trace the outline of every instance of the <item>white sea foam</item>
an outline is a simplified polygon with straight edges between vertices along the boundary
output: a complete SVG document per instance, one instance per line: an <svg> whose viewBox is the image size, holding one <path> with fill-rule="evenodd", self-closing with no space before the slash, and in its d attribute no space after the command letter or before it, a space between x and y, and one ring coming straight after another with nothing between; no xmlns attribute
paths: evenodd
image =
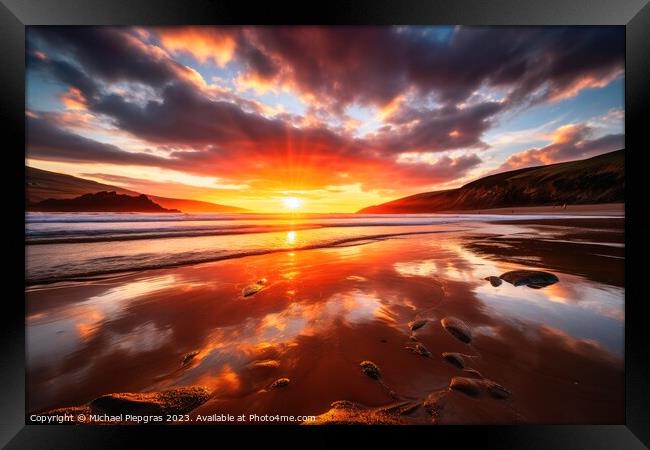
<svg viewBox="0 0 650 450"><path fill-rule="evenodd" d="M151 214L126 213L26 213L27 282L31 284L110 274L123 271L140 270L204 262L282 251L365 244L369 242L418 234L439 233L461 228L463 223L539 220L556 219L558 215L430 214L394 215L325 214L287 215L241 214ZM580 218L599 218L604 216L573 216L561 215L561 219Z"/></svg>

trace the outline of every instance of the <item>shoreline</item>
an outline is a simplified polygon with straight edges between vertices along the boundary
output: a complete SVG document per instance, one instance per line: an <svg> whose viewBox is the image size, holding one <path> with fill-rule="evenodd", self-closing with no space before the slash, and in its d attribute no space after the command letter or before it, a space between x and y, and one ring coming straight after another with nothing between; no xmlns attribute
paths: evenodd
<svg viewBox="0 0 650 450"><path fill-rule="evenodd" d="M620 205L609 205L609 209L604 207L599 209L600 215L594 216L594 210L583 209L581 213L574 211L552 214L541 211L517 211L513 214L501 214L501 218L490 217L490 213L483 214L465 213L472 218L460 218L435 224L403 224L397 225L379 224L390 229L383 233L344 237L332 240L305 242L301 244L289 246L249 248L245 250L214 254L194 254L192 258L143 262L137 267L94 267L81 273L51 276L39 276L35 273L27 276L25 281L27 289L59 283L80 282L107 279L127 273L137 273L150 270L168 269L229 260L235 260L269 254L303 251L361 245L378 241L404 238L413 235L429 235L441 233L467 232L474 227L479 227L483 224L525 225L531 223L552 224L558 221L564 222L569 226L578 226L586 221L604 221L625 219L621 216L604 214L608 211L613 214L620 209ZM167 241L177 239L192 239L206 237L201 235L189 235L185 236L162 236L157 239L148 238L136 239L121 239L97 241L98 245L106 242ZM282 236L288 229L246 233L217 234L213 237L221 236L230 237L239 235L262 236L277 234ZM63 242L26 244L27 249L60 245L83 245L85 240L80 238L79 242L71 241ZM318 233L321 227L308 227L296 226L296 232L313 232ZM379 225L366 225L371 228L378 229ZM455 213L449 212L450 219ZM337 229L336 225L329 229Z"/></svg>
<svg viewBox="0 0 650 450"><path fill-rule="evenodd" d="M566 208L556 205L548 206L509 207L488 209L458 210L441 211L433 213L421 213L424 214L487 214L512 215L537 214L546 214L551 213L559 216L574 215L600 215L614 218L619 217L624 218L625 212L625 203L608 203L606 204L567 205Z"/></svg>
<svg viewBox="0 0 650 450"><path fill-rule="evenodd" d="M201 211L186 212L182 211L176 213L147 211L140 212L134 211L46 211L26 210L26 212L39 213L68 214L72 213L89 214L105 213L110 214L155 214L198 215L249 216L257 216L262 215L282 217L318 216L337 215L367 216L388 215L425 215L448 214L516 214L553 213L560 215L570 215L574 214L623 216L625 212L625 203L604 203L600 204L588 204L566 205L566 209L561 205L502 207L498 208L454 210L414 213L360 213L356 211L348 212L323 212L289 213L270 213L250 211L240 212L223 212Z"/></svg>
<svg viewBox="0 0 650 450"><path fill-rule="evenodd" d="M403 237L464 231L463 229L457 229L446 230L438 230L416 231L374 235L368 236L345 238L320 244L318 243L306 245L299 247L252 250L233 254L213 256L180 262L174 262L166 264L156 264L144 265L137 269L118 269L88 272L76 279L83 280L86 276L90 279L103 279L103 276L119 275L125 273L137 273L150 270L162 270L203 264L207 264L230 260L238 260L244 258L290 252L349 247ZM38 279L25 279L26 288L48 285L60 282L77 281L70 278L42 278Z"/></svg>

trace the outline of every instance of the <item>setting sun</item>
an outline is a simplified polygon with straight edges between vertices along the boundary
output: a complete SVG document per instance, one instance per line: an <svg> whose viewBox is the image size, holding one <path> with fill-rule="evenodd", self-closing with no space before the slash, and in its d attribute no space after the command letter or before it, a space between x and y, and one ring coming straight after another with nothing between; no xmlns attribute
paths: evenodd
<svg viewBox="0 0 650 450"><path fill-rule="evenodd" d="M303 203L301 199L294 197L286 197L282 199L282 200L284 207L291 210L295 210L301 207Z"/></svg>

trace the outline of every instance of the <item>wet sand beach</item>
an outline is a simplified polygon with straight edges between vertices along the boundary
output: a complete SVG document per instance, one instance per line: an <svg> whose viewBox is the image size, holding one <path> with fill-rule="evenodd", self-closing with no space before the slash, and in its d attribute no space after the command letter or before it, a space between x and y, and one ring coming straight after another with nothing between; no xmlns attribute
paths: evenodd
<svg viewBox="0 0 650 450"><path fill-rule="evenodd" d="M538 423L571 424L623 423L624 419L624 221L621 217L454 223L437 225L435 233L346 242L322 248L292 250L310 230L281 231L286 241L282 251L199 264L124 273L87 281L70 281L28 286L26 294L27 374L28 412L83 405L105 394L154 392L183 387L203 387L210 397L188 413L193 418L218 414L270 414L319 416L318 422L372 422L378 412L386 423L487 424ZM540 288L512 284L497 277L514 270L546 271L560 281ZM380 372L375 378L367 373L361 363L371 361ZM469 341L449 328L455 323L466 331Z"/></svg>

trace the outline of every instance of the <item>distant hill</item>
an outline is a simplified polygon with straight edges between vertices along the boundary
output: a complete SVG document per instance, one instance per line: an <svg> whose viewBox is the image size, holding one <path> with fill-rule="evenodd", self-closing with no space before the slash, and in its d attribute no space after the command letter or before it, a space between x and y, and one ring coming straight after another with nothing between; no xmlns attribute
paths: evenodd
<svg viewBox="0 0 650 450"><path fill-rule="evenodd" d="M166 208L178 209L186 213L238 213L251 212L249 210L242 208L208 202L185 199L168 198L148 195L149 198L162 206Z"/></svg>
<svg viewBox="0 0 650 450"><path fill-rule="evenodd" d="M165 208L150 200L145 194L132 196L124 194L119 194L113 191L103 191L95 193L85 194L75 198L69 199L54 199L52 198L41 201L29 206L27 210L34 211L63 212L140 212L163 213L179 213L180 211L176 209L169 209Z"/></svg>
<svg viewBox="0 0 650 450"><path fill-rule="evenodd" d="M624 150L619 150L587 159L508 171L478 179L459 188L418 194L362 209L357 213L384 213L388 214L411 213L422 213L484 209L511 207L615 203L624 202Z"/></svg>
<svg viewBox="0 0 650 450"><path fill-rule="evenodd" d="M71 199L84 194L111 191L121 194L133 196L142 195L139 192L68 175L43 170L26 166L26 198L28 206L47 199ZM147 197L164 208L171 209L177 209L187 213L201 212L222 213L228 213L247 212L248 210L241 208L207 202L193 200L169 198L154 196Z"/></svg>

